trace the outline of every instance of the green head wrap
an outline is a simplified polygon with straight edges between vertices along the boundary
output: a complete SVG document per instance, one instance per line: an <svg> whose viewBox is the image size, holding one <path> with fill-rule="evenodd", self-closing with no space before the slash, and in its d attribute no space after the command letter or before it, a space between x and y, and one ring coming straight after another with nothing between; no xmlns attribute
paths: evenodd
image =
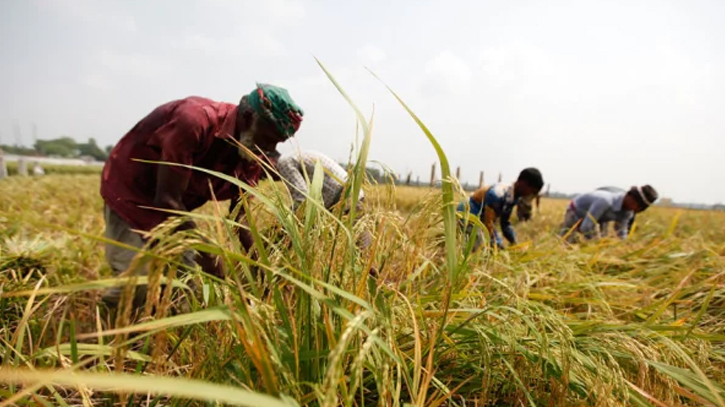
<svg viewBox="0 0 725 407"><path fill-rule="evenodd" d="M280 133L283 140L286 140L294 135L299 128L302 120L303 112L301 108L295 104L286 89L271 85L258 83L257 88L250 93L247 98L250 107L267 121L276 126Z"/></svg>

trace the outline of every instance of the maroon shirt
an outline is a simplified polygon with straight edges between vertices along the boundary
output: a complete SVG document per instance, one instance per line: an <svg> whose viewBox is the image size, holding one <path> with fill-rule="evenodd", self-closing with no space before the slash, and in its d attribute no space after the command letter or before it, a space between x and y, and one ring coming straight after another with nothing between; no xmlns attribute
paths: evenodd
<svg viewBox="0 0 725 407"><path fill-rule="evenodd" d="M239 156L238 149L231 140L235 132L237 111L237 105L219 102L199 97L190 97L160 105L127 133L112 150L103 170L101 189L101 194L106 204L133 228L148 231L172 215L158 210L140 208L140 206L153 207L157 180L157 170L161 164L143 163L132 160L137 159L161 162L174 162L208 169L233 176L251 185L255 185L262 174L260 166L255 162L245 161ZM190 212L213 198L220 201L232 199L238 196L239 188L233 184L199 171L178 167L169 167L181 177L189 178L188 188L183 194L182 202Z"/></svg>

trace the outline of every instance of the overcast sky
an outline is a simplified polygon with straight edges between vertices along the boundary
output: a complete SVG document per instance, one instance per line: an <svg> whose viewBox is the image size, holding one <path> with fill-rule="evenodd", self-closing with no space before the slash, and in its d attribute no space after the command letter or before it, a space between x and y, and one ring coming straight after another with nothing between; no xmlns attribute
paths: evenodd
<svg viewBox="0 0 725 407"><path fill-rule="evenodd" d="M159 104L192 94L235 103L259 81L285 86L306 114L297 138L281 147L282 152L297 146L324 152L345 161L355 137L355 116L312 58L318 56L366 113L375 112L371 159L386 163L397 172L427 179L435 154L428 141L384 87L364 67L369 67L396 90L437 136L454 167L461 165L463 182L477 183L479 170L485 171L487 181L495 181L500 171L509 182L526 166L538 166L554 191L581 192L605 185L628 186L650 182L664 196L680 201L712 203L725 202L725 1L466 1L130 0L5 0L0 2L0 138L4 144L14 142L14 122L20 127L25 143L31 145L33 123L40 139L69 135L81 140L93 136L103 145L114 143L140 119Z"/></svg>

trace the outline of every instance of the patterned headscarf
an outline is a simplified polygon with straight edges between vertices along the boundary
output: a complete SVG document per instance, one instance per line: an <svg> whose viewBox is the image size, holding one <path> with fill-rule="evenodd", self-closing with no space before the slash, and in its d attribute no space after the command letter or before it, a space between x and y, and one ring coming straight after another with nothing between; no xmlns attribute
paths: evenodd
<svg viewBox="0 0 725 407"><path fill-rule="evenodd" d="M280 133L282 140L286 140L294 135L299 128L304 114L302 110L292 99L286 89L271 85L258 83L257 88L250 93L247 98L250 107L267 121L276 126Z"/></svg>

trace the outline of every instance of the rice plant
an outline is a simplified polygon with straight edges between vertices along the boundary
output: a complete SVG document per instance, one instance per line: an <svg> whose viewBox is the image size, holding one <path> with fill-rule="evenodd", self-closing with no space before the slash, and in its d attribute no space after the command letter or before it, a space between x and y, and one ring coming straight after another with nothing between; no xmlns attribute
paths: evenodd
<svg viewBox="0 0 725 407"><path fill-rule="evenodd" d="M226 204L211 203L198 212L179 214L194 219L200 229L172 235L174 220L153 231L160 244L144 254L152 259L152 273L146 278L111 278L103 257L103 224L98 175L51 175L37 179L11 177L0 183L0 293L0 359L0 405L74 405L457 406L673 406L682 405L725 406L725 257L725 213L652 209L638 219L630 241L604 240L572 247L561 244L555 233L567 202L546 199L533 221L518 225L522 243L507 250L469 254L455 226L454 206L464 195L448 171L445 154L420 119L394 94L437 152L444 175L443 189L420 189L371 184L364 178L368 147L373 141L373 119L364 117L328 71L324 71L356 113L363 137L351 165L350 199L365 188L369 208L362 214L324 211L320 198L321 178L313 178L308 201L300 211L292 212L283 184L266 182L254 187L229 179L247 193L246 208L256 247L248 254L238 244ZM127 307L112 313L99 304L99 291L107 286L131 282L149 284L149 307L136 315ZM216 253L225 261L226 277L222 279L177 266L185 248ZM372 247L361 253L353 243L363 227L371 229L375 237ZM367 272L373 264L378 272L374 278Z"/></svg>

